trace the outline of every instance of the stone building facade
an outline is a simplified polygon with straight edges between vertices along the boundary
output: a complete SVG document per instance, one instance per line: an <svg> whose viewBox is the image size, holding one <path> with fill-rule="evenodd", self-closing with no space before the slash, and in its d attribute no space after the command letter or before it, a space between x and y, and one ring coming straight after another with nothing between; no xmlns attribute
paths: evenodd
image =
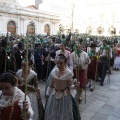
<svg viewBox="0 0 120 120"><path fill-rule="evenodd" d="M26 35L26 33L33 34L33 35L38 34L47 34L51 35L57 33L59 28L59 21L60 23L59 16L56 14L52 14L52 15L48 12L41 11L39 10L33 5L26 7L21 6L17 1L17 0L9 0L9 3L3 3L1 2L5 0L0 0L0 32L10 32L15 35L17 34L20 35ZM11 4L10 2L11 1Z"/></svg>

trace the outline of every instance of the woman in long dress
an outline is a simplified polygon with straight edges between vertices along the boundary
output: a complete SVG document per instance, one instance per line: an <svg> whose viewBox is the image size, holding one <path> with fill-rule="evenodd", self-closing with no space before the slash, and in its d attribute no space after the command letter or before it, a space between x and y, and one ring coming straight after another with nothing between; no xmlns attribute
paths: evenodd
<svg viewBox="0 0 120 120"><path fill-rule="evenodd" d="M69 68L69 65L70 53L67 49L66 51L66 47L65 43L61 43L60 46L60 50L58 50L56 51L56 55L54 61L56 64L57 58L59 55L59 54L63 54L67 59L67 64L66 62L67 66L65 66ZM46 90L48 86L49 86L51 78L51 76L49 74L46 85ZM53 69L54 71L54 68L58 67L56 65Z"/></svg>
<svg viewBox="0 0 120 120"><path fill-rule="evenodd" d="M120 43L118 43L116 48L115 51L115 55L114 66L115 70L119 70L120 68Z"/></svg>
<svg viewBox="0 0 120 120"><path fill-rule="evenodd" d="M16 80L14 76L10 73L3 73L0 78L0 88L2 91L1 95L0 96L0 120L23 120L24 116L24 111L25 109L27 113L26 116L26 120L33 120L33 110L32 110L30 101L28 97L25 98L27 98L27 102L24 102L24 99L25 95L21 90L16 87Z"/></svg>
<svg viewBox="0 0 120 120"><path fill-rule="evenodd" d="M45 120L80 120L80 117L76 103L76 102L72 96L70 91L77 88L77 83L76 85L72 84L72 80L73 74L70 70L66 68L67 59L66 58L64 55L60 54L57 59L56 64L57 64L57 68L56 68L52 71L50 75L51 77L51 81L49 87L48 86L46 94L48 97L47 103L46 105L45 116Z"/></svg>
<svg viewBox="0 0 120 120"><path fill-rule="evenodd" d="M44 116L42 115L44 114L40 113L40 109L41 110L43 106L42 105L42 101L40 93L40 89L38 85L38 82L37 75L32 69L31 71L32 62L30 59L28 65L28 70L27 74L26 73L26 61L24 61L26 60L22 61L21 68L23 68L19 70L16 74L16 75L18 78L19 87L24 93L25 91L25 81L26 75L27 75L28 80L27 81L27 95L29 96L31 103L32 109L33 107L34 114L33 119L36 120L43 120L43 118L40 118Z"/></svg>

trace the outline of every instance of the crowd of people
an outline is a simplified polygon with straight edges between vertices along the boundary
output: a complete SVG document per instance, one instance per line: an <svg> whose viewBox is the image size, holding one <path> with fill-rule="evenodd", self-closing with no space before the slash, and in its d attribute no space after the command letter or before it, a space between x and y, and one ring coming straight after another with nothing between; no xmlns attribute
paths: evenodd
<svg viewBox="0 0 120 120"><path fill-rule="evenodd" d="M101 37L93 36L79 37L75 35L70 32L68 36L63 35L59 36L42 36L38 35L36 36L27 36L27 38L3 37L0 38L0 120L22 120L25 118L28 120L81 120L79 108L79 105L82 101L82 91L88 87L92 93L95 89L96 82L100 82L100 85L103 86L107 74L110 76L113 69L119 72L120 66L120 42L114 37L109 38L107 37ZM45 82L46 86L45 90L45 94L46 102L44 107L41 96L41 91L39 85L41 82ZM110 83L110 78L109 78L107 83Z"/></svg>

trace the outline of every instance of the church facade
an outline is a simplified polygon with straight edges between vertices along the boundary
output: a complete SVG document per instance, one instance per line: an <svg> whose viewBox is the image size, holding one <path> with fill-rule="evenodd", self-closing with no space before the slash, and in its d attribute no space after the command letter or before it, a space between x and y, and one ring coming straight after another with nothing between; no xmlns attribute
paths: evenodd
<svg viewBox="0 0 120 120"><path fill-rule="evenodd" d="M59 28L59 21L60 23L59 16L55 14L53 14L52 15L48 12L39 11L34 5L33 5L26 7L21 6L16 0L10 0L9 0L9 3L2 3L2 0L0 0L1 4L0 5L0 32L9 32L14 35L26 35L26 33L33 35L40 34L46 34L50 35L55 34L58 32ZM11 1L11 4L10 2Z"/></svg>

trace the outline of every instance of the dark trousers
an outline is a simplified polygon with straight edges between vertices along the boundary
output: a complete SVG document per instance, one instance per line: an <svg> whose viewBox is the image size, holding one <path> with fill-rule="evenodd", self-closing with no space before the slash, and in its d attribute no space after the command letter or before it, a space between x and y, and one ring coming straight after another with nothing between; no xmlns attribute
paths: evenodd
<svg viewBox="0 0 120 120"><path fill-rule="evenodd" d="M48 61L44 61L43 69L42 78L42 79L46 79L48 75L49 71L48 66L49 68L48 63Z"/></svg>
<svg viewBox="0 0 120 120"><path fill-rule="evenodd" d="M107 61L102 61L99 69L99 74L101 79L101 83L103 83L107 73L108 67L108 61L106 60Z"/></svg>
<svg viewBox="0 0 120 120"><path fill-rule="evenodd" d="M43 72L42 68L43 70L42 65L36 65L36 69L38 80L41 79L42 79L42 70Z"/></svg>

